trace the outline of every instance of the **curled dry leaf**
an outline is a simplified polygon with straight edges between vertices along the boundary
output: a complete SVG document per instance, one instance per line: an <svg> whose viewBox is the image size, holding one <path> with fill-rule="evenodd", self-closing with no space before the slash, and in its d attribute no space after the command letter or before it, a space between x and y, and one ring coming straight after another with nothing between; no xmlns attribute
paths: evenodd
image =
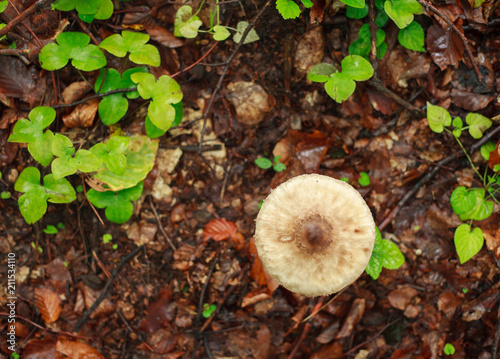
<svg viewBox="0 0 500 359"><path fill-rule="evenodd" d="M459 61L463 58L464 52L464 47L459 37L452 31L448 29L444 29L439 25L432 25L428 30L426 38L426 46L434 62L439 66L441 70L445 70L450 65L457 66ZM461 25L461 19L457 19L457 27L463 32Z"/></svg>
<svg viewBox="0 0 500 359"><path fill-rule="evenodd" d="M73 82L63 90L62 95L63 100L65 104L69 104L76 101L80 99L85 95L93 89L88 83L89 82L81 81L79 82Z"/></svg>
<svg viewBox="0 0 500 359"><path fill-rule="evenodd" d="M97 350L90 346L86 344L81 342L59 339L56 345L56 351L72 359L105 359Z"/></svg>
<svg viewBox="0 0 500 359"><path fill-rule="evenodd" d="M238 250L242 248L244 244L244 237L238 231L236 227L233 222L229 221L224 218L219 219L215 219L209 222L205 227L203 234L203 241L206 242L211 238L216 241L222 241L227 239L232 238Z"/></svg>
<svg viewBox="0 0 500 359"><path fill-rule="evenodd" d="M58 319L62 309L60 297L53 291L47 288L41 287L43 288L35 288L35 302L36 306L45 322L48 323L53 323Z"/></svg>
<svg viewBox="0 0 500 359"><path fill-rule="evenodd" d="M99 104L99 99L92 99L84 103L77 106L70 114L63 117L63 121L66 126L70 128L79 127L92 127L93 123Z"/></svg>

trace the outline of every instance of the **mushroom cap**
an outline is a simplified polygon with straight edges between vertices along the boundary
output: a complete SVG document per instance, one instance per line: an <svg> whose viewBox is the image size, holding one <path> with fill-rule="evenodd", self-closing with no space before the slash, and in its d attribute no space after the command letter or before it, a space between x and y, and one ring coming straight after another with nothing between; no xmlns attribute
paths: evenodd
<svg viewBox="0 0 500 359"><path fill-rule="evenodd" d="M310 296L328 295L339 291L354 282L363 272L368 264L373 250L376 233L374 220L369 208L358 191L345 182L326 176L315 174L308 174L295 177L282 184L272 191L265 200L256 220L255 242L259 256L270 275L279 283L290 291Z"/></svg>

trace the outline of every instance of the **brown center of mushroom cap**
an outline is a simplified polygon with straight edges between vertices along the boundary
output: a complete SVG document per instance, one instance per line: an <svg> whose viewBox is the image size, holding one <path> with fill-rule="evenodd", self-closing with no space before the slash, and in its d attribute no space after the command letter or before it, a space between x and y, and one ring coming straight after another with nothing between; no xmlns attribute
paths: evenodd
<svg viewBox="0 0 500 359"><path fill-rule="evenodd" d="M298 222L293 235L295 242L299 248L309 254L320 253L326 250L332 244L332 226L323 218L319 215L313 215Z"/></svg>

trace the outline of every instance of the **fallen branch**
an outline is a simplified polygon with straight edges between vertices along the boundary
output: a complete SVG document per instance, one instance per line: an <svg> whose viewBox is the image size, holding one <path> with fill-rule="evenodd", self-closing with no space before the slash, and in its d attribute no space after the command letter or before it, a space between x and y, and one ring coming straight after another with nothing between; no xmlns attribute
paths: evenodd
<svg viewBox="0 0 500 359"><path fill-rule="evenodd" d="M380 79L376 78L371 78L373 79L367 80L368 84L387 97L393 100L411 112L414 116L421 117L425 117L425 113L421 110L410 103L403 99L393 92L386 88Z"/></svg>
<svg viewBox="0 0 500 359"><path fill-rule="evenodd" d="M124 257L113 271L110 277L106 283L99 297L95 301L91 307L87 310L79 320L75 326L72 331L74 332L78 332L82 326L94 311L104 299L114 280L121 270L123 266L142 250L143 250L144 246L139 246L130 253Z"/></svg>
<svg viewBox="0 0 500 359"><path fill-rule="evenodd" d="M468 40L462 32L452 23L450 19L430 3L426 0L417 0L422 6L426 8L427 11L431 11L444 20L452 31L455 32L462 42L465 48L467 54L471 62L479 82L483 82L483 77L475 60L473 56L470 48L468 42Z"/></svg>

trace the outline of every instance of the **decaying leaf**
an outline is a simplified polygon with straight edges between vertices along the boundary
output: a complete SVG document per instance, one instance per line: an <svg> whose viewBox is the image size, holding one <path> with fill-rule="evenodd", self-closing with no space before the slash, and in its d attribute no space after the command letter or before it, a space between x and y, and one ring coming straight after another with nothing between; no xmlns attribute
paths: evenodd
<svg viewBox="0 0 500 359"><path fill-rule="evenodd" d="M72 341L61 339L59 339L56 345L56 349L59 353L64 355L72 359L104 359L104 357L95 349L89 345L82 342Z"/></svg>
<svg viewBox="0 0 500 359"><path fill-rule="evenodd" d="M48 323L53 323L58 319L62 309L60 297L55 292L50 289L43 287L35 289L35 302L36 306L45 322Z"/></svg>
<svg viewBox="0 0 500 359"><path fill-rule="evenodd" d="M69 115L63 116L63 121L66 126L70 128L79 127L92 127L93 123L99 104L99 99L90 99L86 103L78 105Z"/></svg>

